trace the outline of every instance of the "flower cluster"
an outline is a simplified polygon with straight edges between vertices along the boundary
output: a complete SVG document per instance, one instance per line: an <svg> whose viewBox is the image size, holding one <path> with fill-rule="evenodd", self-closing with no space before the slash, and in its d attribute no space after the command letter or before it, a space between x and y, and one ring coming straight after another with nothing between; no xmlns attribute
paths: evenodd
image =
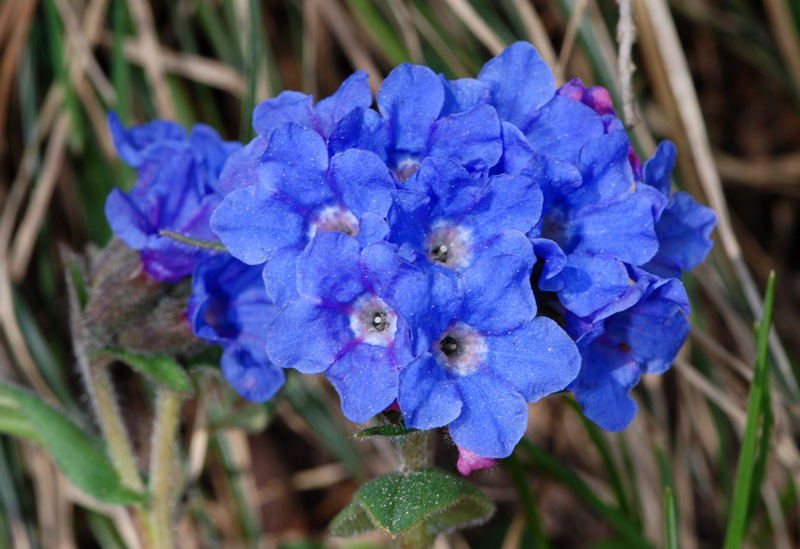
<svg viewBox="0 0 800 549"><path fill-rule="evenodd" d="M530 44L516 43L486 64L476 79L449 80L423 66L401 65L386 78L377 95L377 110L364 73L355 73L330 97L315 104L311 96L289 91L258 105L252 119L258 136L246 146L224 142L208 128L197 126L189 139L177 126L161 121L125 131L112 116L112 130L121 158L139 169L139 181L129 195L116 190L108 199L107 214L115 234L140 251L146 271L161 281L174 281L193 271L189 317L196 335L223 346L222 372L244 397L253 400L270 399L284 383L283 368L326 375L339 394L344 415L360 423L391 407L401 411L408 427L426 430L446 426L462 453L458 468L466 473L509 455L526 430L528 404L557 391L572 390L588 418L609 431L624 429L637 411L629 393L643 373L661 373L669 367L688 333L689 302L679 277L702 261L710 249L716 215L684 193L669 193L676 148L666 141L642 166L604 88L585 88L576 79L557 89L551 72ZM165 236L165 231L196 240L218 240L227 252L198 247Z"/></svg>

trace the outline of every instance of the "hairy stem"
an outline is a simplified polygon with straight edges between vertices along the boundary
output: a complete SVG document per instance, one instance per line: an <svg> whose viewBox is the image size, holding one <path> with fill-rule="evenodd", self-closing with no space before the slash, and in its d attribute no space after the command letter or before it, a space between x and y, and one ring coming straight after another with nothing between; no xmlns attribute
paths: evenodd
<svg viewBox="0 0 800 549"><path fill-rule="evenodd" d="M109 359L91 355L92 346L84 322L75 279L72 271L67 268L67 285L70 309L70 322L74 349L79 369L93 406L94 412L110 451L112 460L123 484L136 492L144 492L144 485L138 471L131 444L117 404L113 387L108 371ZM70 266L70 258L65 254L65 264Z"/></svg>
<svg viewBox="0 0 800 549"><path fill-rule="evenodd" d="M92 383L88 388L94 402L96 412L105 440L107 441L112 460L123 484L137 492L144 492L144 486L138 470L129 438L116 401L106 361L99 362L95 361L90 365L89 372L85 377L87 384Z"/></svg>
<svg viewBox="0 0 800 549"><path fill-rule="evenodd" d="M430 431L424 431L420 430L409 433L399 442L399 446L401 467L401 472L406 473L412 471L426 469L432 467L433 461L433 455L432 440L430 436Z"/></svg>
<svg viewBox="0 0 800 549"><path fill-rule="evenodd" d="M177 434L180 420L181 398L178 394L160 387L155 415L155 421L150 468L150 484L151 500L149 512L149 523L152 539L153 549L171 549L174 545L172 535L172 486L176 485L172 474Z"/></svg>

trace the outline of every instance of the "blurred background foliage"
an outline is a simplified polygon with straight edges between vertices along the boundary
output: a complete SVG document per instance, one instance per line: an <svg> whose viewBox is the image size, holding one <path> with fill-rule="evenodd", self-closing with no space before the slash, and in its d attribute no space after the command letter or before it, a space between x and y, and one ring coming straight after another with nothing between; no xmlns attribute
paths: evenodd
<svg viewBox="0 0 800 549"><path fill-rule="evenodd" d="M626 433L606 434L583 419L571 397L554 396L531 407L529 433L514 455L493 471L475 473L469 480L498 503L498 513L488 524L439 540L437 547L720 547L735 505L743 510L747 542L754 547L797 548L800 537L797 356L800 351L800 108L800 3L796 0L632 0L638 38L633 50L635 108L641 120L631 134L641 156L648 157L659 139L672 139L680 151L675 183L718 211L720 223L712 256L685 281L693 300L694 331L671 372L644 380L636 392L641 411ZM91 422L74 365L60 245L79 251L106 243L110 235L102 207L112 187L130 188L136 174L117 159L106 126L106 111L116 110L126 125L169 117L187 125L204 121L229 139L251 139L250 113L257 102L290 88L325 97L355 68L370 72L373 91L392 68L403 61L425 64L450 77L474 77L484 62L515 40L530 40L554 69L560 83L575 77L608 88L621 112L616 36L618 4L607 0L3 0L0 7L0 379L26 385L86 426ZM355 542L327 538L325 528L363 480L396 469L395 451L385 440L353 440L357 428L340 415L336 393L318 379L293 377L275 401L260 406L240 400L212 368L197 373L202 390L184 405L179 451L187 465L176 473L188 479L175 512L179 547L373 547L387 544L379 535ZM0 548L132 548L130 524L116 509L88 499L59 474L41 448L0 434ZM767 452L758 454L750 499L734 504L734 483L756 353L753 321L761 317L763 291L770 270L777 271L775 330L769 343L772 388L763 422ZM124 413L142 465L148 462L153 389L121 364L113 371ZM439 436L437 465L454 471L456 451Z"/></svg>

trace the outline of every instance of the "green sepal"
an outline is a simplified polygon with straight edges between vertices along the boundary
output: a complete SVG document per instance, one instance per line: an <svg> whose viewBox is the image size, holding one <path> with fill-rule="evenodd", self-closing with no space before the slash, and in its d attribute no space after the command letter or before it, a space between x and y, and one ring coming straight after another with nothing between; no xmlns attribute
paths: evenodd
<svg viewBox="0 0 800 549"><path fill-rule="evenodd" d="M330 529L332 534L338 536L348 536L374 529L381 529L393 538L404 536L433 540L438 533L485 522L494 513L494 504L481 492L462 479L438 470L423 470L403 474L397 473L379 477L362 486L354 495L353 500L333 521Z"/></svg>
<svg viewBox="0 0 800 549"><path fill-rule="evenodd" d="M385 424L367 428L360 431L355 435L356 438L360 438L376 436L397 437L404 436L412 432L416 431L416 429L408 428L400 424L395 425L393 424Z"/></svg>
<svg viewBox="0 0 800 549"><path fill-rule="evenodd" d="M174 232L162 230L158 235L168 237L180 242L199 248L227 252L227 248L219 241L210 241L200 240L185 236Z"/></svg>
<svg viewBox="0 0 800 549"><path fill-rule="evenodd" d="M62 413L26 391L0 383L0 413L9 421L0 421L0 431L27 438L44 447L50 454L62 472L81 490L98 501L113 504L131 504L143 501L146 497L125 487L108 457L104 444L98 439L84 432Z"/></svg>
<svg viewBox="0 0 800 549"><path fill-rule="evenodd" d="M165 356L149 356L136 354L121 350L105 348L98 353L121 361L165 388L184 395L190 395L194 393L194 387L191 380L182 367L172 358Z"/></svg>

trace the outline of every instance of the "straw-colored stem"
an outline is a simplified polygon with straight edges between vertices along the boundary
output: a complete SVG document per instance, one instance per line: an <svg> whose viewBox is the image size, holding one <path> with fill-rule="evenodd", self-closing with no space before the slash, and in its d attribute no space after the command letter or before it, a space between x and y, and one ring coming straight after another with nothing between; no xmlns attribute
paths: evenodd
<svg viewBox="0 0 800 549"><path fill-rule="evenodd" d="M149 510L149 525L153 549L171 549L174 545L172 533L172 488L175 484L172 473L175 454L176 441L180 418L181 404L181 398L177 393L161 388L159 392L155 416L155 421L150 468L150 490L151 498Z"/></svg>

